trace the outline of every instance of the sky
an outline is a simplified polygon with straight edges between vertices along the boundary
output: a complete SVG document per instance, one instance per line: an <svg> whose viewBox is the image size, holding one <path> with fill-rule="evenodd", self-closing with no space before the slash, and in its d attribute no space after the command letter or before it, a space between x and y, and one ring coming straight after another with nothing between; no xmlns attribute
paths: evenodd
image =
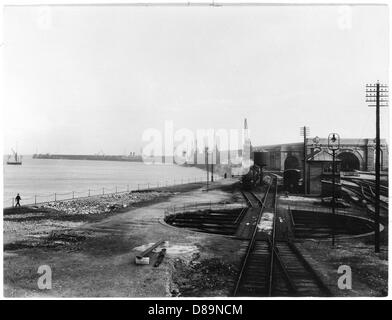
<svg viewBox="0 0 392 320"><path fill-rule="evenodd" d="M16 146L21 154L44 153L94 154L100 152L111 154L139 153L144 144L142 140L143 132L153 127L163 133L165 120L172 121L175 129L242 129L244 117L248 119L252 145L263 145L301 141L299 126L310 126L310 136L326 137L330 132L338 132L342 138L375 138L375 110L365 103L365 84L376 82L388 83L388 11L386 6L273 6L251 7L143 7L121 6L60 6L48 7L32 6L18 7L8 6L4 12L3 61L4 65L3 152L7 154ZM385 138L388 134L387 109L381 111L381 135Z"/></svg>

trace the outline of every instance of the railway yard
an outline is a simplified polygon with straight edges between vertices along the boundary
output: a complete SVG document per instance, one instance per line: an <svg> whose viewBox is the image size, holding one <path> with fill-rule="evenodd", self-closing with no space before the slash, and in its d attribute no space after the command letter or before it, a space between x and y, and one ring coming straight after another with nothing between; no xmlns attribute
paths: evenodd
<svg viewBox="0 0 392 320"><path fill-rule="evenodd" d="M390 128L389 97L390 11L387 4L363 1L352 3L303 1L299 2L146 1L39 3L24 1L4 5L4 110L3 133L3 300L73 300L100 300L89 312L103 308L112 316L117 309L105 308L103 300L125 300L127 313L141 312L143 318L204 318L229 317L234 319L266 316L265 311L281 312L288 301L291 315L341 314L340 310L324 305L335 300L351 301L341 309L352 317L353 300L391 300L389 252L389 204ZM309 311L312 303L319 313Z"/></svg>
<svg viewBox="0 0 392 320"><path fill-rule="evenodd" d="M244 189L239 180L234 178L221 180L210 184L208 191L201 182L152 191L151 197L140 197L140 201L110 213L79 216L57 212L38 206L26 207L18 213L13 209L4 212L4 290L5 296L111 296L144 297L170 296L291 297L382 296L387 295L388 223L387 209L382 206L381 225L381 253L374 253L373 235L372 182L347 181L347 194L342 198L343 205L333 214L321 197L303 196L280 191L275 178L250 190ZM50 290L37 289L37 270L40 265L50 265L53 275L53 284ZM341 276L338 271L341 266L349 266L352 272L352 288L341 288L338 283ZM147 258L148 263L137 264L137 258Z"/></svg>
<svg viewBox="0 0 392 320"><path fill-rule="evenodd" d="M259 234L257 228L255 228L247 245L246 250L234 292L234 296L322 296L331 294L328 289L321 280L296 247L295 244L287 240L288 235L281 232L276 228L278 216L277 215L277 187L270 185L261 199L254 192L244 192L244 195L247 200L248 204L258 212L256 225L259 225L263 213L268 210L273 213L272 228L265 233Z"/></svg>

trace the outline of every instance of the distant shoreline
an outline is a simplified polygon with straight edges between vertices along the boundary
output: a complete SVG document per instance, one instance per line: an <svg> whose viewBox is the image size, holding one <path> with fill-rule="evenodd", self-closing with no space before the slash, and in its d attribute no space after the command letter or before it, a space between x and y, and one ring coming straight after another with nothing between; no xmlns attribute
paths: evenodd
<svg viewBox="0 0 392 320"><path fill-rule="evenodd" d="M85 155L63 154L33 154L32 158L35 159L54 159L77 160L110 161L116 161L139 162L143 162L142 156L138 156L136 155L132 156L112 155Z"/></svg>

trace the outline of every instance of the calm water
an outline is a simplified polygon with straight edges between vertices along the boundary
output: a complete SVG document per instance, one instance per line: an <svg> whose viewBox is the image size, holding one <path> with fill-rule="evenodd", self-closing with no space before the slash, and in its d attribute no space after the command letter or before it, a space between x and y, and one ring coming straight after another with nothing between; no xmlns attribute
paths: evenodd
<svg viewBox="0 0 392 320"><path fill-rule="evenodd" d="M14 197L19 192L22 198L22 203L34 203L37 194L37 202L54 200L54 192L57 200L71 198L73 190L75 197L87 196L90 188L90 195L102 194L104 188L104 193L115 192L116 185L118 192L127 191L127 184L130 190L135 190L139 187L146 188L148 183L153 187L169 184L185 182L205 179L205 174L201 169L181 167L173 165L147 165L143 163L129 162L101 161L71 160L33 159L24 155L22 166L7 165L4 161L3 169L4 173L4 206L10 206Z"/></svg>

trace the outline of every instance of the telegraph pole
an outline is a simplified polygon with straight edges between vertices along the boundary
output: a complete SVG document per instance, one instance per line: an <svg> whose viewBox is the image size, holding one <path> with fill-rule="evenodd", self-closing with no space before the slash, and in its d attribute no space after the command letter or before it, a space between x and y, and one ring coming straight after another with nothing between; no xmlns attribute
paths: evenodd
<svg viewBox="0 0 392 320"><path fill-rule="evenodd" d="M211 182L214 182L214 170L213 172L214 168L214 163L213 165L214 159L214 149L212 152L211 168Z"/></svg>
<svg viewBox="0 0 392 320"><path fill-rule="evenodd" d="M206 188L208 192L209 182L209 175L208 160L208 147L205 147L205 154L206 170L207 173Z"/></svg>
<svg viewBox="0 0 392 320"><path fill-rule="evenodd" d="M332 247L336 246L335 245L335 229L334 231L335 223L334 224L335 216L335 205L336 207L335 198L335 158L335 151L333 148L333 168L332 173L333 177L332 188L332 217L333 221L332 226L333 226L332 231Z"/></svg>
<svg viewBox="0 0 392 320"><path fill-rule="evenodd" d="M378 253L380 252L380 232L379 228L380 220L380 107L388 107L388 89L387 85L383 85L378 82L375 84L366 84L366 102L368 102L370 107L376 107L376 143L375 166L375 178L376 182L375 197L375 226L374 224L375 232L375 252Z"/></svg>
<svg viewBox="0 0 392 320"><path fill-rule="evenodd" d="M304 126L300 128L300 135L304 137L304 141L303 156L304 159L303 164L303 177L304 193L307 194L307 181L306 176L307 178L306 171L306 166L307 148L306 142L307 140L307 134L308 136L310 132L309 127Z"/></svg>

